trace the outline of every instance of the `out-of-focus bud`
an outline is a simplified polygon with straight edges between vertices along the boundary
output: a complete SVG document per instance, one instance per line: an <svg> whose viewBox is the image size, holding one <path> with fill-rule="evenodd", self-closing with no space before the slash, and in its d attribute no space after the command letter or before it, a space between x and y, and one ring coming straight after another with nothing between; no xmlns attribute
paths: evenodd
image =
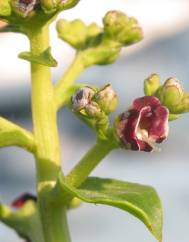
<svg viewBox="0 0 189 242"><path fill-rule="evenodd" d="M89 25L88 28L88 36L89 40L92 38L94 38L99 35L102 31L102 29L95 23L93 23Z"/></svg>
<svg viewBox="0 0 189 242"><path fill-rule="evenodd" d="M81 88L77 90L75 94L73 95L71 99L72 105L73 110L75 111L79 111L87 106L90 102L95 93L95 91L91 88L86 86L86 87Z"/></svg>
<svg viewBox="0 0 189 242"><path fill-rule="evenodd" d="M41 6L46 13L50 13L54 11L56 11L58 4L60 1L61 0L40 0Z"/></svg>
<svg viewBox="0 0 189 242"><path fill-rule="evenodd" d="M168 109L164 106L162 106L160 102L156 97L152 96L146 96L137 99L134 101L132 107L127 111L121 114L118 118L115 124L115 131L117 139L124 148L133 150L149 152L158 150L155 144L160 143L167 138L168 134L168 121L169 113Z"/></svg>
<svg viewBox="0 0 189 242"><path fill-rule="evenodd" d="M159 90L158 89L157 95L159 98L162 104L163 104L168 107L171 112L172 107L173 107L176 105L180 104L181 101L184 95L184 91L179 81L175 78L169 78Z"/></svg>
<svg viewBox="0 0 189 242"><path fill-rule="evenodd" d="M37 0L12 0L11 5L12 3L12 8L13 10L17 15L25 18L33 15L35 8L38 5L39 1Z"/></svg>
<svg viewBox="0 0 189 242"><path fill-rule="evenodd" d="M0 0L0 16L6 17L4 16L10 16L11 14L11 10L10 1L8 0Z"/></svg>
<svg viewBox="0 0 189 242"><path fill-rule="evenodd" d="M144 92L146 96L151 96L155 95L156 92L160 86L160 79L159 75L155 74L150 75L148 78L145 79L144 84Z"/></svg>
<svg viewBox="0 0 189 242"><path fill-rule="evenodd" d="M111 113L111 112L115 111L116 108L118 104L118 97L117 95L110 84L108 84L99 91L95 94L94 98L95 102L97 102L100 108L107 114Z"/></svg>
<svg viewBox="0 0 189 242"><path fill-rule="evenodd" d="M82 48L85 45L87 37L87 29L86 25L80 20L78 19L71 22L70 22L66 20L59 20L57 24L57 28L58 34L60 38L67 42L75 48L78 49Z"/></svg>
<svg viewBox="0 0 189 242"><path fill-rule="evenodd" d="M170 109L173 114L179 114L189 112L189 95L188 93L184 93L184 95L180 103L176 105L171 107L171 109Z"/></svg>
<svg viewBox="0 0 189 242"><path fill-rule="evenodd" d="M59 5L58 6L60 10L64 10L72 8L78 4L80 0L59 0Z"/></svg>
<svg viewBox="0 0 189 242"><path fill-rule="evenodd" d="M118 42L123 45L129 45L139 41L143 38L143 34L141 29L136 19L131 17L132 18L130 18L120 11L109 11L105 16L103 20L104 25L104 29L106 37Z"/></svg>
<svg viewBox="0 0 189 242"><path fill-rule="evenodd" d="M71 21L72 22L63 19L61 20L59 20L57 24L57 30L59 37L68 43L73 47L77 49L86 48L89 46L87 45L91 45L91 41L93 42L96 36L101 32L101 28L99 27L95 24L94 23L88 26L84 24L84 22L78 19Z"/></svg>
<svg viewBox="0 0 189 242"><path fill-rule="evenodd" d="M27 193L23 194L14 200L11 205L12 207L18 209L23 207L26 202L30 200L36 202L37 202L37 197L31 194Z"/></svg>
<svg viewBox="0 0 189 242"><path fill-rule="evenodd" d="M85 111L88 116L89 117L99 119L97 118L101 118L102 114L102 111L98 105L98 104L92 101L93 102L88 103L85 107Z"/></svg>

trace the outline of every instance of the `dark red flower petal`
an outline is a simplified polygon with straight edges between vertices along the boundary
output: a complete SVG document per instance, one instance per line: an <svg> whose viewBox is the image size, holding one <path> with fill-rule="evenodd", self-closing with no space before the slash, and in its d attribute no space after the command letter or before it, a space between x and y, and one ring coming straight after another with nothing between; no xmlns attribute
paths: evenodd
<svg viewBox="0 0 189 242"><path fill-rule="evenodd" d="M168 120L169 112L167 108L161 105L159 100L155 97L143 97L135 100L131 108L126 112L121 115L119 120L116 126L116 131L118 136L120 140L124 145L128 149L137 150L149 152L155 148L154 143L160 143L167 137L168 133Z"/></svg>
<svg viewBox="0 0 189 242"><path fill-rule="evenodd" d="M160 103L159 99L153 96L143 96L145 97L141 97L134 100L132 108L137 110L141 110L144 107L149 106L153 108L154 108L162 104Z"/></svg>

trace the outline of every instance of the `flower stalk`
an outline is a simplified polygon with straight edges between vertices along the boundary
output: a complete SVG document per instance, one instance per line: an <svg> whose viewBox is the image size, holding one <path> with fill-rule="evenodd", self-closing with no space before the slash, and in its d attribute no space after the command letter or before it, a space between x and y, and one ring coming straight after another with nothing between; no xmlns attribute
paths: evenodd
<svg viewBox="0 0 189 242"><path fill-rule="evenodd" d="M36 158L37 178L38 206L43 227L45 242L70 242L69 232L68 231L65 207L52 204L51 200L48 195L54 185L60 170L60 149L57 126L56 113L56 107L54 101L54 88L52 84L50 68L39 64L31 63L32 89L32 106L33 122L34 134L37 144ZM49 26L47 25L42 28L31 31L30 39L31 49L31 53L35 55L39 54L49 47Z"/></svg>

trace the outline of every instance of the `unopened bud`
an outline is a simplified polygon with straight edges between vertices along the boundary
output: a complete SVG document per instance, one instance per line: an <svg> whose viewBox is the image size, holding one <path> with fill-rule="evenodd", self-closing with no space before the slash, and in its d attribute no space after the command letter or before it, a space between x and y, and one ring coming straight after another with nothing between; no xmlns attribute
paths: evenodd
<svg viewBox="0 0 189 242"><path fill-rule="evenodd" d="M189 112L189 94L187 93L185 93L182 99L179 104L176 105L171 107L171 112L175 114L179 114L187 112Z"/></svg>
<svg viewBox="0 0 189 242"><path fill-rule="evenodd" d="M79 89L78 89L74 95L73 95L71 99L72 103L72 107L74 111L79 111L84 108L85 108L88 103L89 105L89 103L94 95L95 93L95 92L92 88L88 87L84 87Z"/></svg>
<svg viewBox="0 0 189 242"><path fill-rule="evenodd" d="M75 48L78 49L82 48L85 44L87 39L87 26L80 20L78 19L71 22L70 22L66 20L59 20L57 24L57 28L58 34L60 38L67 42Z"/></svg>
<svg viewBox="0 0 189 242"><path fill-rule="evenodd" d="M41 1L41 5L45 12L50 13L56 10L56 6L57 7L59 2L61 1L59 0L41 0L40 3Z"/></svg>
<svg viewBox="0 0 189 242"><path fill-rule="evenodd" d="M11 205L13 206L11 207L18 209L23 207L26 202L31 200L32 201L37 202L37 197L29 193L25 193L23 194L14 200Z"/></svg>
<svg viewBox="0 0 189 242"><path fill-rule="evenodd" d="M59 9L63 9L64 10L69 9L77 5L77 2L78 4L80 0L59 0L59 6L58 4L59 8Z"/></svg>
<svg viewBox="0 0 189 242"><path fill-rule="evenodd" d="M102 111L98 105L98 104L94 102L91 102L85 106L85 111L88 116L92 118L97 118L97 119L101 117L102 115Z"/></svg>
<svg viewBox="0 0 189 242"><path fill-rule="evenodd" d="M158 94L157 94L163 104L169 108L171 112L172 107L176 106L176 105L180 104L181 101L184 95L184 91L179 81L175 78L169 78L164 84L158 91Z"/></svg>
<svg viewBox="0 0 189 242"><path fill-rule="evenodd" d="M0 16L9 16L11 13L11 7L9 1L10 0L0 0Z"/></svg>
<svg viewBox="0 0 189 242"><path fill-rule="evenodd" d="M94 96L94 100L98 103L99 107L107 114L111 113L111 112L115 111L116 108L118 104L118 99L117 95L110 84L108 84L103 88Z"/></svg>
<svg viewBox="0 0 189 242"><path fill-rule="evenodd" d="M101 33L102 31L102 29L95 23L93 23L89 25L88 28L88 38L90 39L95 37Z"/></svg>
<svg viewBox="0 0 189 242"><path fill-rule="evenodd" d="M123 45L128 45L139 41L143 38L143 34L141 29L136 19L131 17L132 18L130 18L120 11L109 11L105 16L103 20L104 26L104 30L107 37L116 41L122 44Z"/></svg>
<svg viewBox="0 0 189 242"><path fill-rule="evenodd" d="M146 80L145 78L144 85L144 92L146 96L151 96L155 95L156 92L160 86L160 79L159 75L155 74L150 75Z"/></svg>
<svg viewBox="0 0 189 242"><path fill-rule="evenodd" d="M18 15L22 17L27 17L32 13L39 2L38 0L12 0L12 5L14 12Z"/></svg>

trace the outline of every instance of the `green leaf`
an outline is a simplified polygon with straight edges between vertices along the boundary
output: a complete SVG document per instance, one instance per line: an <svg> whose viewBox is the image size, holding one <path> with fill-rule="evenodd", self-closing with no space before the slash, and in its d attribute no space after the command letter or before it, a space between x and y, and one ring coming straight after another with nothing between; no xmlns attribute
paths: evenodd
<svg viewBox="0 0 189 242"><path fill-rule="evenodd" d="M57 61L52 57L51 53L51 49L50 47L48 48L43 52L39 55L34 55L30 52L23 52L19 54L19 58L29 61L33 63L35 63L51 67L56 67L57 65Z"/></svg>
<svg viewBox="0 0 189 242"><path fill-rule="evenodd" d="M149 186L126 182L110 179L104 179L92 177L87 179L79 189L74 188L68 184L62 178L61 184L66 191L73 196L78 198L84 201L89 203L110 205L121 209L130 213L142 221L147 227L159 242L162 240L162 209L160 200L156 192L153 188Z"/></svg>

